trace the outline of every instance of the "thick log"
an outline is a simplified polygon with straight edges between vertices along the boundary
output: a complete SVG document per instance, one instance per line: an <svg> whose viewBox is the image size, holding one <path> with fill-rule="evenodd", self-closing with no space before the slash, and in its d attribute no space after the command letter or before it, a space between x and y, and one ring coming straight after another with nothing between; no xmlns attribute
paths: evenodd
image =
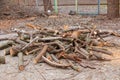
<svg viewBox="0 0 120 80"><path fill-rule="evenodd" d="M10 40L4 40L6 41L1 41L0 44L0 49L2 49L9 46L10 45L14 44L14 41Z"/></svg>
<svg viewBox="0 0 120 80"><path fill-rule="evenodd" d="M15 56L19 53L17 52L20 52L22 47L24 46L21 45L17 45L10 48L10 54L11 56Z"/></svg>
<svg viewBox="0 0 120 80"><path fill-rule="evenodd" d="M18 55L18 67L20 71L23 71L25 66L24 65L23 57L23 53L21 52L19 52Z"/></svg>
<svg viewBox="0 0 120 80"><path fill-rule="evenodd" d="M0 40L4 40L11 39L15 39L19 36L18 35L17 33L10 33L8 34L0 35Z"/></svg>

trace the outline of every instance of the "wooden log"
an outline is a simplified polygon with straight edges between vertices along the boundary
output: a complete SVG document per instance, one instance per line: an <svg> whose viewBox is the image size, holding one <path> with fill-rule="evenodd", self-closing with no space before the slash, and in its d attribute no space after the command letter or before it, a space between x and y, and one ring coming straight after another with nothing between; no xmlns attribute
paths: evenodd
<svg viewBox="0 0 120 80"><path fill-rule="evenodd" d="M51 54L52 59L56 62L59 63L61 63L59 59L58 61L58 58L53 54Z"/></svg>
<svg viewBox="0 0 120 80"><path fill-rule="evenodd" d="M97 60L107 61L111 61L111 59L106 57L106 56L99 53L94 53L94 56L97 57Z"/></svg>
<svg viewBox="0 0 120 80"><path fill-rule="evenodd" d="M14 44L14 41L10 40L4 40L6 41L1 41L0 44L0 49L2 49L9 46L10 45Z"/></svg>
<svg viewBox="0 0 120 80"><path fill-rule="evenodd" d="M70 67L70 65L68 64L61 64L54 62L51 61L43 56L42 55L42 59L48 64L55 67L59 67L63 68Z"/></svg>
<svg viewBox="0 0 120 80"><path fill-rule="evenodd" d="M39 62L39 61L46 52L48 48L48 45L44 45L44 46L42 50L41 52L40 50L40 52L35 58L33 61L35 64Z"/></svg>
<svg viewBox="0 0 120 80"><path fill-rule="evenodd" d="M16 56L17 55L20 50L21 52L21 48L24 46L20 45L17 45L10 48L10 55L12 56Z"/></svg>
<svg viewBox="0 0 120 80"><path fill-rule="evenodd" d="M28 35L26 34L22 34L18 36L21 38L19 39L23 40L30 39L30 35L28 33Z"/></svg>
<svg viewBox="0 0 120 80"><path fill-rule="evenodd" d="M0 35L0 40L6 40L11 39L15 39L19 36L18 35L17 33L10 33L8 34Z"/></svg>
<svg viewBox="0 0 120 80"><path fill-rule="evenodd" d="M23 71L25 67L24 64L23 58L23 54L24 53L20 52L18 54L18 67L20 71Z"/></svg>
<svg viewBox="0 0 120 80"><path fill-rule="evenodd" d="M9 55L10 53L10 47L9 47L5 49L4 50L4 55Z"/></svg>
<svg viewBox="0 0 120 80"><path fill-rule="evenodd" d="M47 52L46 54L46 58L50 60L51 62L53 60L51 55Z"/></svg>
<svg viewBox="0 0 120 80"><path fill-rule="evenodd" d="M27 45L27 42L23 41L18 38L18 39L13 40L18 43L23 45Z"/></svg>
<svg viewBox="0 0 120 80"><path fill-rule="evenodd" d="M98 48L92 47L91 50L99 52L110 55L112 55L114 54L106 49Z"/></svg>
<svg viewBox="0 0 120 80"><path fill-rule="evenodd" d="M80 48L80 49L76 47L75 49L75 53L76 52L82 55L84 58L89 59L90 56L88 52Z"/></svg>
<svg viewBox="0 0 120 80"><path fill-rule="evenodd" d="M6 63L5 60L5 56L0 56L0 64L5 64Z"/></svg>
<svg viewBox="0 0 120 80"><path fill-rule="evenodd" d="M70 67L76 71L80 72L80 68L79 67L74 65L71 61L67 60L70 65Z"/></svg>

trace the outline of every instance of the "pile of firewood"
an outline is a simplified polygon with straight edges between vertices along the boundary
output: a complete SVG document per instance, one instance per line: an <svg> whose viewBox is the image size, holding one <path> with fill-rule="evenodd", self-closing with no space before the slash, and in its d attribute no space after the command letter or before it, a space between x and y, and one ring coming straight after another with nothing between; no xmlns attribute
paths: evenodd
<svg viewBox="0 0 120 80"><path fill-rule="evenodd" d="M104 38L110 35L116 36L120 37L120 35L118 32L107 30L100 30L96 29L96 26L90 27L71 27L65 26L62 28L58 28L57 30L41 27L30 24L26 24L26 27L32 28L29 30L21 29L17 28L13 28L11 33L7 34L4 34L0 35L0 48L1 50L5 49L4 50L5 55L18 56L19 60L18 62L19 68L19 70L24 70L24 55L28 55L32 54L35 55L35 56L32 62L36 64L40 62L44 62L52 66L57 67L66 68L70 67L78 71L79 71L79 69L75 64L74 66L74 62L80 64L83 59L90 60L105 60L109 61L110 59L107 57L105 56L112 56L113 53L102 47L105 46L114 46L115 44L105 41Z"/></svg>

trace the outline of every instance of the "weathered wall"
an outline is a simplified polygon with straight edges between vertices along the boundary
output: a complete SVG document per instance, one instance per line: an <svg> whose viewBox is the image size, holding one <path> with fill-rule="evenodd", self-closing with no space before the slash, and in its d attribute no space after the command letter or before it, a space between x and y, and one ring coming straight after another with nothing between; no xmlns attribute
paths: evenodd
<svg viewBox="0 0 120 80"><path fill-rule="evenodd" d="M11 4L22 5L31 6L36 5L36 1L38 2L38 5L43 5L43 4L42 0L9 0L5 0L6 2ZM78 4L97 4L97 0L78 0ZM58 0L59 5L68 4L74 4L75 2L75 0ZM106 3L106 0L101 0L101 3ZM55 0L52 0L52 3L55 3L53 1Z"/></svg>

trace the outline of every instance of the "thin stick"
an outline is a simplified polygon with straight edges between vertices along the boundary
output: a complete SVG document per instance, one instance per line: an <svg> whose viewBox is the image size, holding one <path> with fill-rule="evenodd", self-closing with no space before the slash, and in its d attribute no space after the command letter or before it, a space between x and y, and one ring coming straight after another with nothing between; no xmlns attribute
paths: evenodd
<svg viewBox="0 0 120 80"><path fill-rule="evenodd" d="M113 53L107 50L102 49L98 48L92 48L89 50L91 50L104 53L104 54L113 55Z"/></svg>
<svg viewBox="0 0 120 80"><path fill-rule="evenodd" d="M22 50L26 49L29 45L36 41L39 37L37 37L39 36L35 37L32 41L22 48Z"/></svg>
<svg viewBox="0 0 120 80"><path fill-rule="evenodd" d="M35 52L40 50L40 48L35 48L37 49L34 49L26 53L28 55Z"/></svg>

